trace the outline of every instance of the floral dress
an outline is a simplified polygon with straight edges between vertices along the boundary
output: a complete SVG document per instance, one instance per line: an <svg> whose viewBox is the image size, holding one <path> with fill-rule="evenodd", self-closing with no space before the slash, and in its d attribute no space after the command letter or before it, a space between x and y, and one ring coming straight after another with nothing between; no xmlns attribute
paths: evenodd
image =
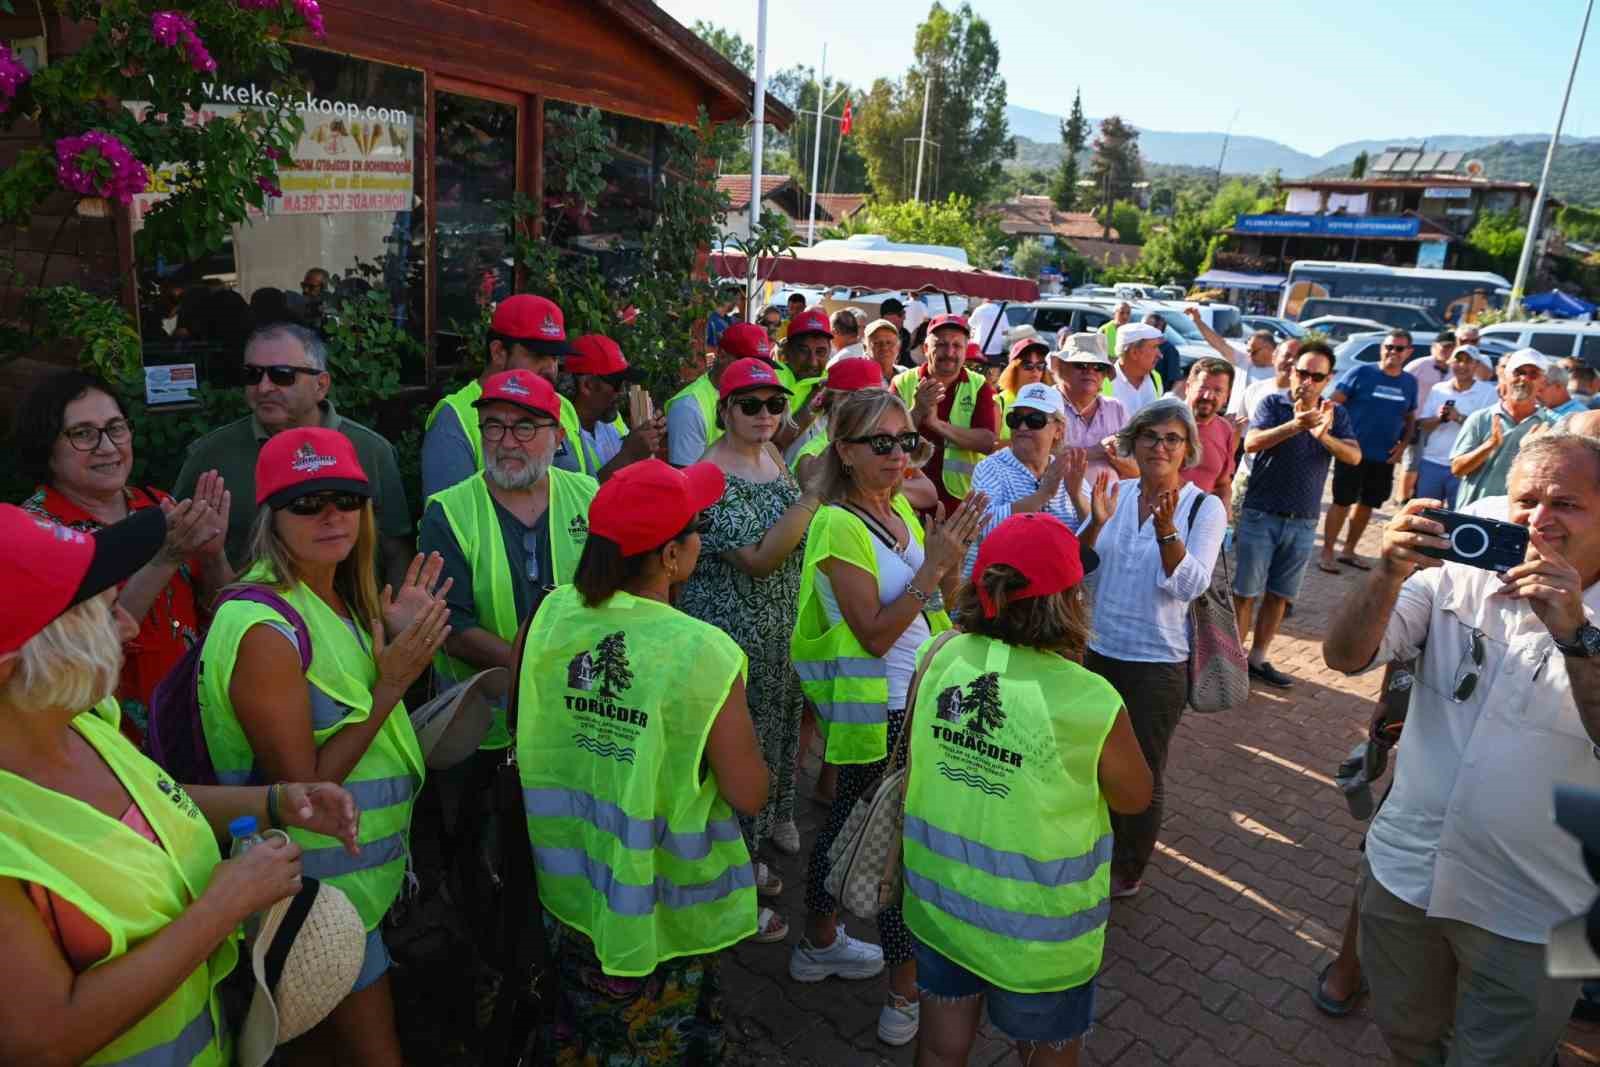
<svg viewBox="0 0 1600 1067"><path fill-rule="evenodd" d="M800 488L786 470L778 479L764 483L752 482L728 473L723 497L704 512L701 552L695 570L681 590L677 608L728 633L748 656L747 699L758 740L773 783L767 804L755 818L739 817L752 857L775 823L793 819L795 796L794 774L803 696L789 653L790 638L794 629L804 545L797 546L777 570L763 578L755 578L722 559L720 553L758 543L784 512L800 498Z"/></svg>

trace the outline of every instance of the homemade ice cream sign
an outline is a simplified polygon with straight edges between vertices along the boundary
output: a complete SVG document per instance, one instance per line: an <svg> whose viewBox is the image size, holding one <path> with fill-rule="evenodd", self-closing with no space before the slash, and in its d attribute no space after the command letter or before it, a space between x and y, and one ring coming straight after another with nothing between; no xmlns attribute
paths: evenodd
<svg viewBox="0 0 1600 1067"><path fill-rule="evenodd" d="M306 124L291 158L279 162L278 195L268 196L266 215L329 214L409 211L414 205L414 118L406 111L357 102L332 101L303 93L293 98L293 106ZM208 86L210 102L188 116L191 124L201 124L218 119L232 120L254 106L277 107L279 96L252 85ZM177 168L163 167L152 173L147 192L135 197L131 212L136 227L145 213L171 193L181 176ZM141 101L124 101L128 108L140 114L148 104Z"/></svg>

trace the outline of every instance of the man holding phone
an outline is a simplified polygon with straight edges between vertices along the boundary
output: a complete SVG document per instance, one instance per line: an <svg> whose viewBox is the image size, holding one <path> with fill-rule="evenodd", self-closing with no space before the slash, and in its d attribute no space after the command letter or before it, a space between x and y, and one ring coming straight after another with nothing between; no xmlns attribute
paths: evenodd
<svg viewBox="0 0 1600 1067"><path fill-rule="evenodd" d="M1527 537L1524 561L1500 573L1427 554L1462 555L1444 535L1447 527L1475 523L1495 543L1505 540L1500 524L1457 515L1427 517L1440 502L1418 499L1405 506L1385 530L1381 565L1337 613L1323 646L1328 666L1354 674L1420 655L1392 790L1370 828L1359 895L1361 964L1372 989L1372 1011L1398 1063L1449 1062L1467 1067L1551 1062L1581 982L1547 978L1543 956L1551 926L1589 908L1594 891L1579 848L1549 817L1554 783L1600 786L1600 630L1591 621L1600 615L1600 440L1553 430L1526 441L1510 467L1507 516Z"/></svg>
<svg viewBox="0 0 1600 1067"><path fill-rule="evenodd" d="M1414 496L1454 502L1459 481L1450 468L1451 451L1465 419L1475 411L1494 406L1498 398L1494 387L1476 379L1477 358L1472 348L1464 346L1453 350L1448 363L1448 377L1432 386L1423 399L1418 425L1422 440Z"/></svg>

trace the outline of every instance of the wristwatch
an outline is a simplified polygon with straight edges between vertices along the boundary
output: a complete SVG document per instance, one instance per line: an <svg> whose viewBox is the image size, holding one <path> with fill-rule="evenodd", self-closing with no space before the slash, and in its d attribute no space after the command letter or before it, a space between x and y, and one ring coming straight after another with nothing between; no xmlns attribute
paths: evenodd
<svg viewBox="0 0 1600 1067"><path fill-rule="evenodd" d="M1566 656L1578 658L1600 657L1600 628L1586 622L1579 626L1571 643L1554 640L1555 647Z"/></svg>

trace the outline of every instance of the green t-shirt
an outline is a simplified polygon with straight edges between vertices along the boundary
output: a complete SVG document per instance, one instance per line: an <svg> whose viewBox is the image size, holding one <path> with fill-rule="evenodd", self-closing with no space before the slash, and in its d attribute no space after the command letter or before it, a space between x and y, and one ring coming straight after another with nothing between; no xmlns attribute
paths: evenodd
<svg viewBox="0 0 1600 1067"><path fill-rule="evenodd" d="M1503 403L1473 412L1464 420L1451 452L1452 460L1477 448L1492 437L1492 420L1499 420L1503 434L1502 445L1476 470L1461 478L1454 506L1459 509L1480 499L1506 494L1509 471L1524 439L1535 426L1551 424L1554 420L1551 412L1542 407L1520 423L1513 424L1511 417L1505 413Z"/></svg>
<svg viewBox="0 0 1600 1067"><path fill-rule="evenodd" d="M251 415L228 424L190 444L172 494L179 501L192 496L199 476L208 470L217 469L231 495L226 552L236 570L249 562L247 540L256 513L254 472L261 444L270 436ZM330 401L323 401L321 427L341 432L353 442L360 462L372 484L378 532L383 536L409 538L412 532L411 516L393 445L373 430L338 415Z"/></svg>

